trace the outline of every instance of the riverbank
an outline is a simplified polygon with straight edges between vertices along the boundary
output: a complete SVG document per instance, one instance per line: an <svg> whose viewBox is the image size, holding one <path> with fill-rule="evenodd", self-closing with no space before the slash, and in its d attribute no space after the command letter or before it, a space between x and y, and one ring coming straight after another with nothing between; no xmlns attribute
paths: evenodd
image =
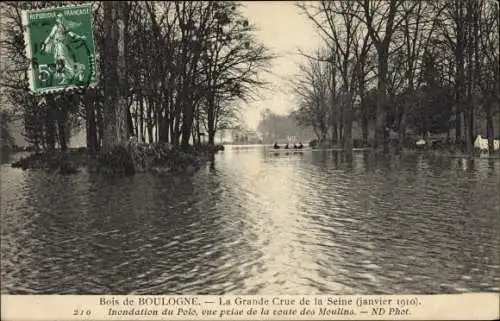
<svg viewBox="0 0 500 321"><path fill-rule="evenodd" d="M364 143L360 140L353 140L353 151L372 151L376 153L389 154L416 153L420 153L429 154L437 156L441 156L457 158L469 158L473 159L477 158L496 159L500 159L500 150L495 150L491 156L487 150L476 148L474 148L471 154L467 153L463 144L454 144L434 143L431 145L406 144L405 146L401 146L395 141L390 141L387 146L387 150L373 148L371 143L362 144ZM315 150L328 150L343 151L344 149L340 143L334 143L327 141L320 142L316 140L312 140L309 144L310 149Z"/></svg>
<svg viewBox="0 0 500 321"><path fill-rule="evenodd" d="M195 147L190 146L188 150L182 151L168 144L141 144L130 142L125 145L116 147L109 152L97 155L91 155L86 148L71 149L67 151L46 151L33 153L10 164L13 168L44 170L61 174L73 174L78 172L83 168L87 168L88 172L110 174L120 174L131 175L137 173L151 172L160 174L171 173L182 173L191 174L198 170L203 164L211 160L216 153L224 148L220 145L214 146L203 145Z"/></svg>
<svg viewBox="0 0 500 321"><path fill-rule="evenodd" d="M410 152L421 154L426 154L436 156L455 158L478 159L489 159L500 160L500 152L496 151L491 155L486 151L475 150L471 155L462 151L450 150L443 149L435 150L429 150L409 149L405 149L406 153Z"/></svg>

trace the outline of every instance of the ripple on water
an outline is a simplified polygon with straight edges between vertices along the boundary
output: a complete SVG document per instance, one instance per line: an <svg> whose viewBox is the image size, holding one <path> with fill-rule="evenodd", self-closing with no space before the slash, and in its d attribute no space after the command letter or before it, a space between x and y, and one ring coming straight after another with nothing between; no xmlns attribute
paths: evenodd
<svg viewBox="0 0 500 321"><path fill-rule="evenodd" d="M217 156L213 169L198 172L194 177L173 179L146 174L123 178L106 178L83 172L68 178L35 171L24 171L1 166L2 253L2 291L12 293L85 293L144 294L189 293L210 294L423 293L454 293L474 291L498 291L500 276L498 225L500 165L481 162L470 164L423 157L404 157L389 164L368 155L355 153L352 165L348 165L338 153L311 152L300 155L269 155L256 150L232 152L228 150Z"/></svg>

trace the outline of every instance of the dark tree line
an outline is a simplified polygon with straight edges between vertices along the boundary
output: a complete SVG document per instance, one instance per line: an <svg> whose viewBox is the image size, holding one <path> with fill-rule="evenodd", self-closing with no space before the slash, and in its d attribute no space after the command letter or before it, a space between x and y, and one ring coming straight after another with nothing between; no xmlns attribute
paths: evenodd
<svg viewBox="0 0 500 321"><path fill-rule="evenodd" d="M301 2L296 4L316 27L324 40L324 47L315 54L307 54L308 60L304 65L297 81L293 84L299 96L299 107L296 113L299 121L320 128L324 136L330 132L332 140L340 140L349 151L351 139L350 135L352 121L357 120L362 124L363 138L366 144L368 136L368 122L373 123L375 128L374 147L387 147L389 129L399 133L399 143L404 144L408 127L426 138L428 133L447 133L451 142L463 144L467 152L472 152L475 135L484 134L474 127L479 121L485 123L490 153L493 153L494 128L500 124L494 121L500 113L499 96L499 7L497 2L482 0L456 0L424 1L391 0L385 1L357 0L353 1L337 1ZM323 125L324 117L315 117L318 113L328 115L328 126ZM318 82L329 89L325 92L318 92Z"/></svg>
<svg viewBox="0 0 500 321"><path fill-rule="evenodd" d="M98 55L99 85L95 88L88 88L75 92L35 96L29 93L26 71L30 63L25 55L21 19L21 10L37 7L49 7L69 2L34 1L30 2L2 2L2 30L5 36L1 43L1 49L8 66L2 73L1 84L5 89L9 104L15 107L18 116L24 119L26 139L38 149L55 149L57 144L65 150L69 137L70 129L81 125L86 127L88 150L94 153L111 148L132 136L145 143L169 143L176 147L186 149L192 144L200 144L203 133L207 133L209 144L214 144L214 138L218 129L229 128L235 124L239 115L238 104L240 100L252 99L257 89L265 85L257 76L259 72L266 71L272 58L270 52L254 38L254 28L242 14L241 5L234 2L215 1L137 2L128 1L94 2L94 34Z"/></svg>

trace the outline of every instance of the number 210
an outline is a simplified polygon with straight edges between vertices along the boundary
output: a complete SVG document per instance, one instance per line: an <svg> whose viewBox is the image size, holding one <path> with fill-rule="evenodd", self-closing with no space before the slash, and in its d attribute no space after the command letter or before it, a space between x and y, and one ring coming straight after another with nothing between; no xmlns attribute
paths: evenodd
<svg viewBox="0 0 500 321"><path fill-rule="evenodd" d="M74 317L75 316L81 315L79 316L87 315L87 316L91 315L91 310L83 310L75 309L73 313Z"/></svg>

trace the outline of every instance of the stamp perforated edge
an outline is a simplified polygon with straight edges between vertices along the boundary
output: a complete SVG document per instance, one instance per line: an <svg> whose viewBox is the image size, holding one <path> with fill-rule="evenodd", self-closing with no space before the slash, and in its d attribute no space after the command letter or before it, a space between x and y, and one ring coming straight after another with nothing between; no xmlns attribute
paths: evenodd
<svg viewBox="0 0 500 321"><path fill-rule="evenodd" d="M25 51L25 55L28 60L28 71L27 69L30 92L35 92L34 88L33 69L33 64L32 62L33 58L31 48L31 43L29 35L30 33L30 28L28 20L28 16L30 12L29 10L23 10L21 13L21 17L23 32Z"/></svg>
<svg viewBox="0 0 500 321"><path fill-rule="evenodd" d="M33 57L31 49L30 32L29 31L30 26L28 18L29 14L34 13L48 11L58 8L77 8L81 7L86 8L90 8L93 14L99 6L96 2L87 2L89 3L67 4L63 4L47 7L41 7L33 9L26 9L21 11L21 18L25 50L25 55L29 62L27 71L28 75L29 88L29 92L34 95L40 95L61 92L71 92L79 89L84 90L90 88L95 88L99 85L100 71L100 63L99 61L100 57L96 51L93 60L95 71L95 81L91 82L84 86L78 86L74 85L55 88L50 88L38 90L35 90L33 63L32 65ZM92 41L95 52L96 50L94 28L94 22L92 18L90 22L92 30Z"/></svg>

